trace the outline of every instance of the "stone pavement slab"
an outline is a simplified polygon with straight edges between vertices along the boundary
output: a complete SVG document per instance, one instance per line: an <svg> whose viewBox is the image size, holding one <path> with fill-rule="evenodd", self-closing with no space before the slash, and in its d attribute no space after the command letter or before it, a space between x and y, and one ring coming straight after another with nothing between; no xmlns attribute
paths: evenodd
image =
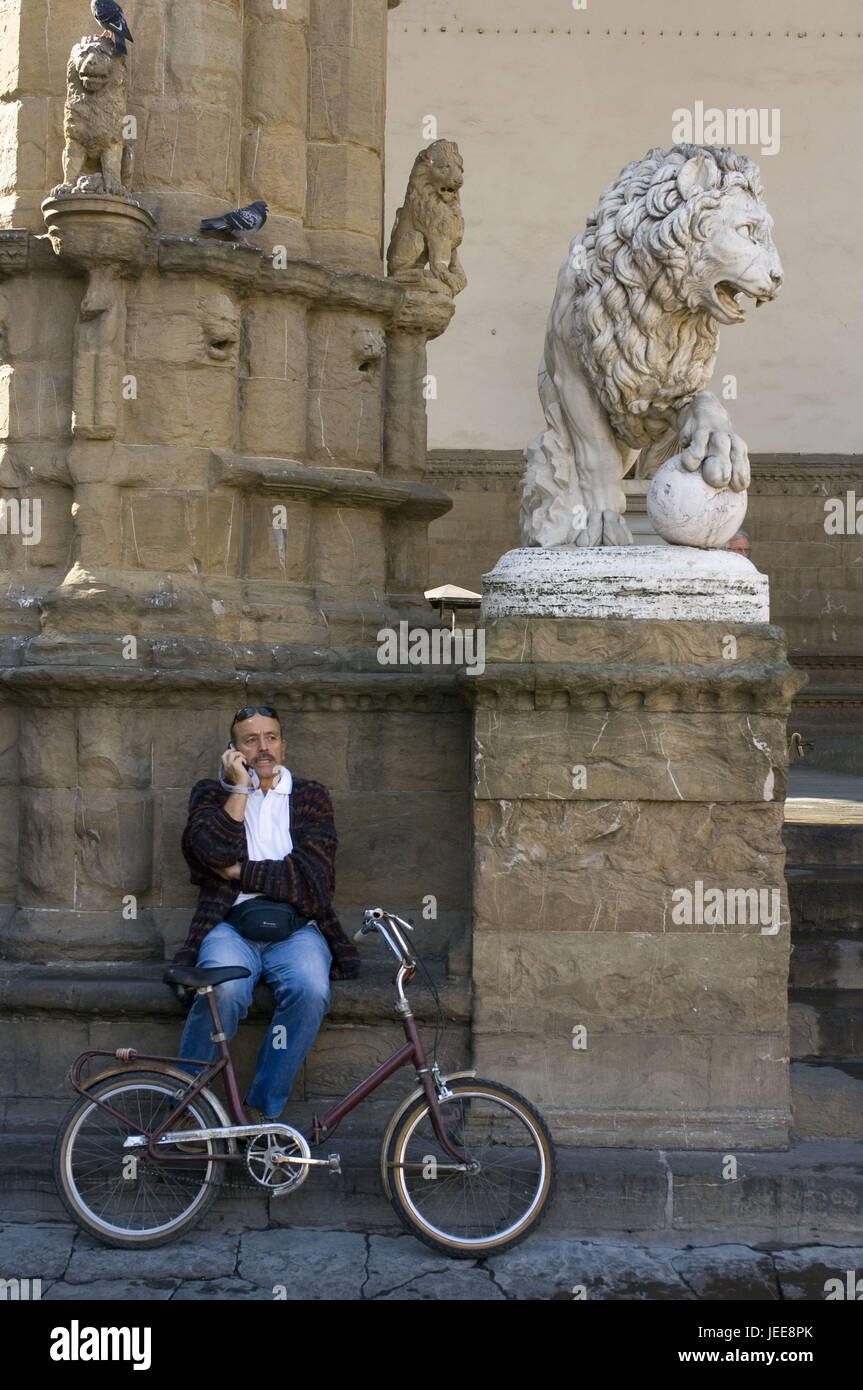
<svg viewBox="0 0 863 1390"><path fill-rule="evenodd" d="M578 1300L629 1301L824 1300L827 1280L863 1279L863 1248L824 1245L766 1250L739 1243L703 1243L691 1247L535 1236L508 1252L481 1260L454 1260L432 1250L410 1236L285 1227L239 1234L198 1233L153 1251L125 1251L102 1247L70 1223L0 1226L0 1279L42 1281L41 1297L47 1301L420 1301L549 1301Z"/></svg>
<svg viewBox="0 0 863 1390"><path fill-rule="evenodd" d="M251 1232L242 1236L237 1272L243 1280L272 1291L283 1287L288 1300L344 1300L360 1298L366 1275L368 1237L358 1233L280 1228L273 1230Z"/></svg>
<svg viewBox="0 0 863 1390"><path fill-rule="evenodd" d="M748 1300L778 1300L780 1296L775 1269L770 1255L756 1251L746 1246L730 1244L676 1252L671 1256L670 1264L698 1299L711 1300L743 1299Z"/></svg>
<svg viewBox="0 0 863 1390"><path fill-rule="evenodd" d="M848 1271L855 1271L855 1277L863 1278L863 1248L819 1246L811 1246L790 1250L776 1251L773 1256L783 1300L795 1300L822 1301L825 1297L825 1285L828 1280L839 1278L845 1285ZM863 1294L863 1287L858 1293Z"/></svg>

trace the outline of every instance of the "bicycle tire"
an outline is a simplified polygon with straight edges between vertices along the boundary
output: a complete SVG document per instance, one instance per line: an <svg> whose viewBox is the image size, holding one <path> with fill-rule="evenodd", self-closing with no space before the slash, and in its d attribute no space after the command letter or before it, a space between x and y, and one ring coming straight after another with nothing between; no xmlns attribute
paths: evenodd
<svg viewBox="0 0 863 1390"><path fill-rule="evenodd" d="M215 1139L201 1141L201 1164L161 1165L143 1155L131 1171L127 1163L130 1151L123 1149L123 1140L130 1134L156 1128L158 1121L176 1105L176 1094L182 1083L174 1076L155 1069L120 1073L96 1083L86 1097L77 1098L59 1127L53 1155L54 1176L62 1202L76 1223L106 1245L116 1248L158 1248L199 1223L212 1204L224 1178L224 1161L212 1161L212 1154L227 1152L226 1142ZM202 1127L220 1127L223 1122L207 1098L199 1096L184 1111ZM96 1105L94 1096L108 1101L130 1119L126 1126ZM147 1216L156 1203L162 1211L159 1216Z"/></svg>
<svg viewBox="0 0 863 1390"><path fill-rule="evenodd" d="M448 1131L457 1147L481 1163L478 1173L452 1172L452 1161L444 1152L431 1127L427 1097L419 1096L400 1119L384 1157L389 1175L390 1199L403 1225L424 1244L453 1258L479 1258L513 1248L535 1230L545 1215L556 1184L556 1157L553 1142L541 1114L522 1095L499 1083L465 1078L448 1083L453 1096L440 1102Z"/></svg>

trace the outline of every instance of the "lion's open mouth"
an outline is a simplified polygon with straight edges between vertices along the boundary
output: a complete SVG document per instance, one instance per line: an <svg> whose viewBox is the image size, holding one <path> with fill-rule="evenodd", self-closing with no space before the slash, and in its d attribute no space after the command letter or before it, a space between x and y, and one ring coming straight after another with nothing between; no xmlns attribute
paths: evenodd
<svg viewBox="0 0 863 1390"><path fill-rule="evenodd" d="M717 303L724 313L731 318L740 319L745 318L745 311L739 300L739 296L745 295L753 299L757 308L768 301L769 296L760 296L754 291L746 289L730 281L719 281L714 287L714 295Z"/></svg>

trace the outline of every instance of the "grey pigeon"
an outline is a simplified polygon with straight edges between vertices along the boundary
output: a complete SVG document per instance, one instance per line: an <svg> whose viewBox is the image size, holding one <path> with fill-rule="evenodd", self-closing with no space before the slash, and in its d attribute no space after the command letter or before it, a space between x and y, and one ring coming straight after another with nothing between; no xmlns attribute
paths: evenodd
<svg viewBox="0 0 863 1390"><path fill-rule="evenodd" d="M127 50L125 40L132 42L133 38L122 10L115 0L91 0L91 12L98 23L102 25L105 37L113 37L115 51L119 54L126 54Z"/></svg>
<svg viewBox="0 0 863 1390"><path fill-rule="evenodd" d="M258 200L245 207L235 210L223 215L202 220L200 224L200 232L217 231L227 231L234 240L238 240L247 246L251 245L243 234L259 230L266 221L268 208L266 202Z"/></svg>

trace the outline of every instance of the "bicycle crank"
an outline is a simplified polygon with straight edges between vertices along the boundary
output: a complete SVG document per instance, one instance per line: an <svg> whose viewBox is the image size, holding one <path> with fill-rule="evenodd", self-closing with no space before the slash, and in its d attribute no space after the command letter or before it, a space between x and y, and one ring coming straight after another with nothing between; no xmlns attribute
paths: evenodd
<svg viewBox="0 0 863 1390"><path fill-rule="evenodd" d="M246 1148L245 1161L248 1172L255 1182L269 1190L272 1196L279 1197L294 1191L306 1180L311 1166L323 1166L336 1173L341 1172L339 1155L334 1154L325 1159L311 1159L309 1146L303 1135L289 1126L279 1126L279 1133L264 1133L251 1138Z"/></svg>

